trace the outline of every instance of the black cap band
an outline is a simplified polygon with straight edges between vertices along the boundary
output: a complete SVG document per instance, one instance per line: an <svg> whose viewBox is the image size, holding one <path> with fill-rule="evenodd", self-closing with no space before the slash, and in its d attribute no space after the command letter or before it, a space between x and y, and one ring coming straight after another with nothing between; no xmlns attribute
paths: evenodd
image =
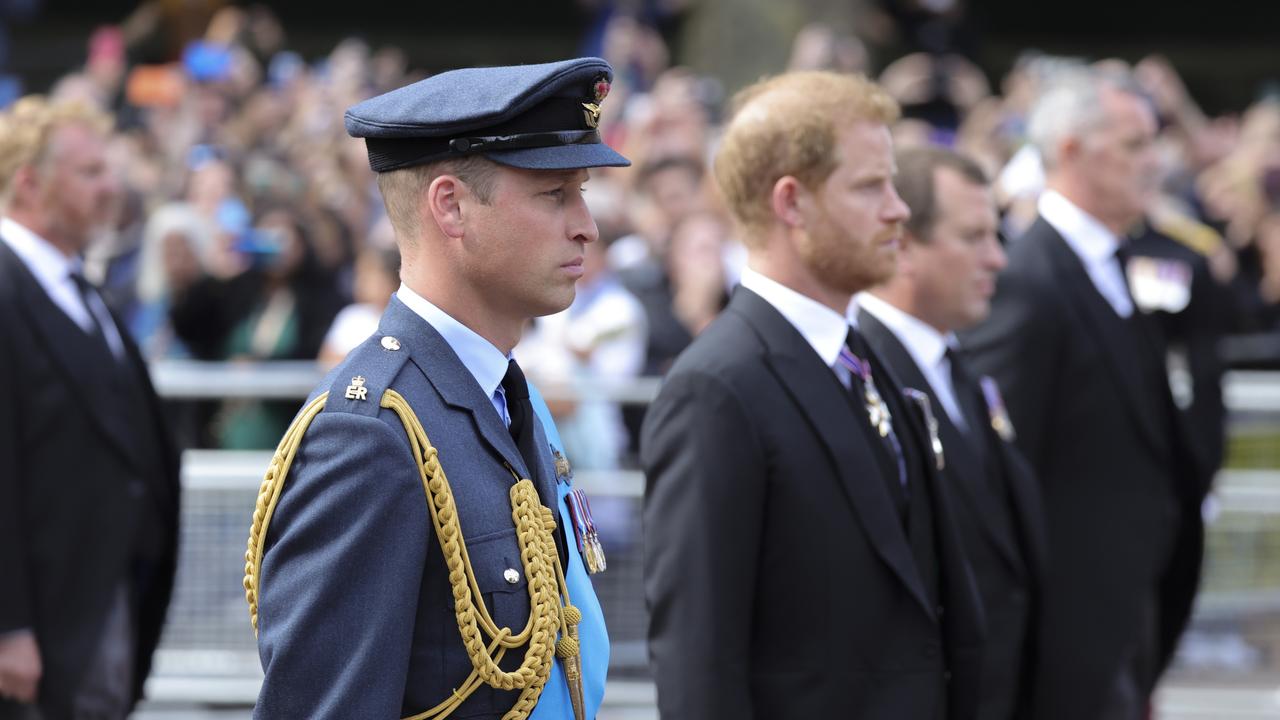
<svg viewBox="0 0 1280 720"><path fill-rule="evenodd" d="M555 96L509 122L476 128L484 135L466 135L451 137L365 138L371 169L377 173L455 157L507 150L580 144L598 144L603 141L598 131L588 126L587 117L589 112L582 101Z"/></svg>

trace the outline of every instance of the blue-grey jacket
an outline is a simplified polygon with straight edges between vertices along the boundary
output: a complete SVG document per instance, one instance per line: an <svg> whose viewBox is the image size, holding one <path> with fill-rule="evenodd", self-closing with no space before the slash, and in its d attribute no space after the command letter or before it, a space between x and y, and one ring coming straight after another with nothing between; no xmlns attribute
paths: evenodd
<svg viewBox="0 0 1280 720"><path fill-rule="evenodd" d="M529 469L498 414L469 371L431 325L393 297L376 332L331 373L315 392L330 391L324 411L315 417L300 446L266 536L258 600L259 652L265 676L255 713L256 718L400 718L422 712L447 699L472 669L459 634L446 569L429 515L424 489L399 417L378 405L385 389L393 388L407 400L424 426L452 488L469 557L484 601L497 625L522 630L529 615L528 591L510 510L511 469L533 480L545 505L557 509L560 495L546 431L534 423L538 465ZM483 684L451 718L498 718L513 707L519 691L497 691ZM572 600L604 636L599 607L589 583ZM589 675L599 687L588 705L595 707L602 692L605 657L583 657L584 665L598 664ZM367 399L346 399L345 391L356 375L364 378ZM513 670L524 656L522 648L507 652L501 667ZM567 561L581 563L574 547ZM509 569L519 574L517 582L509 582ZM558 668L552 682L563 682Z"/></svg>

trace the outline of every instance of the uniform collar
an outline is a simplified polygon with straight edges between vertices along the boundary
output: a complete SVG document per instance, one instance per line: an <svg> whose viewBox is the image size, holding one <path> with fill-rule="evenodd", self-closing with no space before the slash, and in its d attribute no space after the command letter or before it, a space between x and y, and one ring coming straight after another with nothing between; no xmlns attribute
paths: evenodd
<svg viewBox="0 0 1280 720"><path fill-rule="evenodd" d="M828 307L748 267L744 269L740 281L741 286L755 293L776 309L807 341L827 366L834 366L845 343L851 321Z"/></svg>
<svg viewBox="0 0 1280 720"><path fill-rule="evenodd" d="M487 397L493 397L507 371L509 358L491 343L458 321L402 283L395 296L411 310L432 326L452 349L462 363L475 379Z"/></svg>

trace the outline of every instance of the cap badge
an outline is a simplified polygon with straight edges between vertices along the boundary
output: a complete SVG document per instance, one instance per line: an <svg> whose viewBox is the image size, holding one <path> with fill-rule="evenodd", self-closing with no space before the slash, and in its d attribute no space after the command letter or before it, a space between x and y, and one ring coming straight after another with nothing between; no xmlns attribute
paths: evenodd
<svg viewBox="0 0 1280 720"><path fill-rule="evenodd" d="M593 103L583 103L582 106L584 109L584 118L588 127L593 129L598 127L601 110L600 105Z"/></svg>
<svg viewBox="0 0 1280 720"><path fill-rule="evenodd" d="M585 121L588 127L593 129L598 127L601 111L600 104L609 93L611 85L607 77L601 74L595 81L593 85L593 90L594 102L583 103Z"/></svg>

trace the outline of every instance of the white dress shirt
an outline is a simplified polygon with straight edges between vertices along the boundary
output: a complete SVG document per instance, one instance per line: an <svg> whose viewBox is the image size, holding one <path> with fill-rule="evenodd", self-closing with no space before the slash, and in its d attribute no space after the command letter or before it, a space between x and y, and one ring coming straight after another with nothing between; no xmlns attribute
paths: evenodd
<svg viewBox="0 0 1280 720"><path fill-rule="evenodd" d="M46 240L11 218L0 218L0 238L26 266L49 297L67 316L88 334L95 335L95 322L101 328L111 351L117 359L123 359L125 351L120 332L100 296L95 292L90 293L89 307L72 277L73 273L83 273L83 262L79 257L69 258Z"/></svg>
<svg viewBox="0 0 1280 720"><path fill-rule="evenodd" d="M846 388L852 386L849 371L837 361L845 342L851 325L856 326L856 322L851 318L844 316L819 302L785 286L748 267L743 270L740 282L741 286L756 293L777 310L804 338L827 366L831 368Z"/></svg>
<svg viewBox="0 0 1280 720"><path fill-rule="evenodd" d="M1084 211L1058 192L1049 189L1041 195L1038 201L1038 213L1063 237L1082 262L1086 271L1096 288L1120 317L1127 318L1133 314L1134 306L1128 291L1125 277L1115 256L1120 246L1120 240L1099 221Z"/></svg>
<svg viewBox="0 0 1280 720"><path fill-rule="evenodd" d="M509 427L510 420L501 383L508 369L509 357L488 341L403 284L396 291L395 297L432 326L441 336L472 375L491 402L501 420Z"/></svg>
<svg viewBox="0 0 1280 720"><path fill-rule="evenodd" d="M959 347L954 333L942 334L926 323L872 294L864 292L855 296L855 304L868 312L888 328L904 346L931 387L953 424L962 429L967 429L967 424L958 405L952 380L950 361L946 355L947 348Z"/></svg>

